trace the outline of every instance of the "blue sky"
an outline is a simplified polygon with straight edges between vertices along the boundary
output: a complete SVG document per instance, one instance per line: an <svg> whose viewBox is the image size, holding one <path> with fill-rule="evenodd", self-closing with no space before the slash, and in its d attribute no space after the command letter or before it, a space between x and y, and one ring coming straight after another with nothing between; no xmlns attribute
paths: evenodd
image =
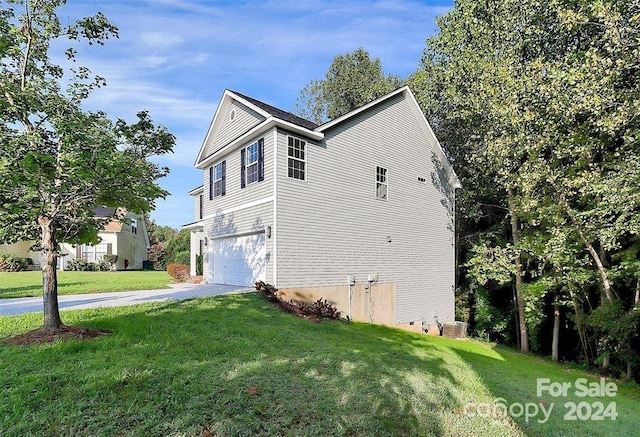
<svg viewBox="0 0 640 437"><path fill-rule="evenodd" d="M285 110L293 111L301 89L312 79L322 78L335 56L363 47L374 57L380 58L385 72L405 77L416 70L427 38L437 31L435 17L443 15L451 8L453 1L382 0L376 1L274 0L270 1L168 0L70 0L59 15L63 24L102 11L119 29L119 39L109 40L105 46L78 45L78 62L107 79L107 87L95 91L86 104L87 109L102 109L111 117L134 121L136 112L147 109L156 123L166 126L178 139L173 153L160 161L171 169L171 174L159 183L172 194L165 200L160 200L151 216L159 224L177 228L194 220L192 202L186 192L202 184L203 175L193 164L223 92L227 88L248 95ZM62 53L51 52L52 57L62 59Z"/></svg>

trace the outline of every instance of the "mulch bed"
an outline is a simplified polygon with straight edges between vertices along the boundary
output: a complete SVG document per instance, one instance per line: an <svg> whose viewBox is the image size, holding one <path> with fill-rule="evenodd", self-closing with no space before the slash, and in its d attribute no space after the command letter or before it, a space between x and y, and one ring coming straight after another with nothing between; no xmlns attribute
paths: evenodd
<svg viewBox="0 0 640 437"><path fill-rule="evenodd" d="M6 340L7 343L15 345L28 345L48 343L52 343L59 340L65 340L70 339L83 341L88 340L110 333L112 331L106 330L89 328L74 326L69 326L63 325L60 329L51 331L40 328L24 333L17 335Z"/></svg>

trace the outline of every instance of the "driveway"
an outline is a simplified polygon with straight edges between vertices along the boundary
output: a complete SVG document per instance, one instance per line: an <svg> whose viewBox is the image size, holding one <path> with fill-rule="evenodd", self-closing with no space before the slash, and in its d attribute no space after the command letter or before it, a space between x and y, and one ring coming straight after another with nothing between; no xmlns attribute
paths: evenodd
<svg viewBox="0 0 640 437"><path fill-rule="evenodd" d="M171 289L152 290L130 291L58 296L59 310L85 309L90 308L124 306L156 301L180 300L198 297L213 296L237 292L250 292L256 290L252 288L245 288L238 286L211 284L202 284L181 283L177 284L170 284ZM43 312L42 297L31 297L29 298L20 298L0 299L0 316L12 315L33 312Z"/></svg>

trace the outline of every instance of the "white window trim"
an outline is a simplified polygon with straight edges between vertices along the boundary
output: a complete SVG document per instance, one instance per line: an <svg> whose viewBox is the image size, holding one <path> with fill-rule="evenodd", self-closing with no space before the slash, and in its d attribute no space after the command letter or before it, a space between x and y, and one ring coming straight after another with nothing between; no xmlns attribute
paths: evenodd
<svg viewBox="0 0 640 437"><path fill-rule="evenodd" d="M259 141L257 141L245 147L245 186L248 186L252 184L256 183L260 181L258 171L259 173L259 164L260 160L259 153ZM249 163L250 155L249 148L255 146L256 148L256 161L252 163ZM250 166L255 166L256 170L256 179L253 181L249 181L249 170Z"/></svg>
<svg viewBox="0 0 640 437"><path fill-rule="evenodd" d="M388 201L389 197L389 172L388 168L380 166L381 165L376 165L375 170L375 193L374 193L376 200L384 201ZM382 184L386 186L386 194L384 198L378 197L378 184ZM385 178L384 182L378 182L378 168L385 169Z"/></svg>
<svg viewBox="0 0 640 437"><path fill-rule="evenodd" d="M299 137L291 135L287 135L286 147L287 151L287 160L286 165L287 175L287 179L294 180L301 182L308 182L308 168L307 161L308 153L309 147L308 149L309 142ZM289 138L295 139L300 141L304 143L304 159L294 158L296 157L289 156ZM290 176L289 175L289 159L293 159L304 163L304 179L300 179Z"/></svg>
<svg viewBox="0 0 640 437"><path fill-rule="evenodd" d="M88 262L98 262L102 261L103 256L108 254L108 243L104 241L99 241L101 242L96 245L82 244L80 250L81 258ZM88 253L92 254L94 260L89 261L88 257L84 255ZM104 252L96 250L103 244ZM101 254L100 259L97 259L96 254Z"/></svg>

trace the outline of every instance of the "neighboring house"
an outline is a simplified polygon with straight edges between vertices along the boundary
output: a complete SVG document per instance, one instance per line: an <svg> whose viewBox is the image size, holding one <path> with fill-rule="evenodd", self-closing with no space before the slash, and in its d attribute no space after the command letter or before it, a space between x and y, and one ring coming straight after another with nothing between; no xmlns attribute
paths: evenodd
<svg viewBox="0 0 640 437"><path fill-rule="evenodd" d="M34 262L39 263L40 257L40 252L32 251L31 248L34 242L28 241L20 241L13 244L0 244L0 253L11 253L24 258L31 258Z"/></svg>
<svg viewBox="0 0 640 437"><path fill-rule="evenodd" d="M125 259L128 263L126 269L142 269L147 257L150 241L144 218L120 208L117 212L118 217L126 217L127 221L123 222L117 219L111 220L99 234L100 243L96 245L81 245L61 244L61 254L66 255L59 259L59 268L64 269L69 262L77 258L82 258L89 262L101 261L103 256L109 254L114 254L118 256L117 269L121 270L125 269ZM113 216L115 208L95 208L96 217L108 217Z"/></svg>
<svg viewBox="0 0 640 437"><path fill-rule="evenodd" d="M121 217L125 216L128 220L124 223L115 219L109 222L102 231L98 233L101 242L96 245L74 245L62 243L60 252L62 256L58 258L58 268L64 270L68 263L77 258L83 258L89 262L101 261L103 256L107 254L118 254L117 269L125 269L125 260L129 260L127 269L143 269L143 261L147 260L147 255L150 244L149 237L144 218L119 208L118 213ZM10 245L0 245L0 251L4 251L14 253L20 256L32 258L36 263L41 263L41 253L28 250L34 242L23 241ZM114 208L96 208L94 211L97 217L111 217L115 210Z"/></svg>
<svg viewBox="0 0 640 437"><path fill-rule="evenodd" d="M309 301L324 297L355 319L420 331L434 328L438 322L454 321L455 234L454 203L459 181L409 88L403 87L339 118L320 126L237 92L225 91L194 165L204 173L204 185L189 192L194 197L194 222L183 227L191 230L192 270L194 274L196 252L206 254L203 271L205 282L250 286L260 279L278 287L286 298Z"/></svg>

